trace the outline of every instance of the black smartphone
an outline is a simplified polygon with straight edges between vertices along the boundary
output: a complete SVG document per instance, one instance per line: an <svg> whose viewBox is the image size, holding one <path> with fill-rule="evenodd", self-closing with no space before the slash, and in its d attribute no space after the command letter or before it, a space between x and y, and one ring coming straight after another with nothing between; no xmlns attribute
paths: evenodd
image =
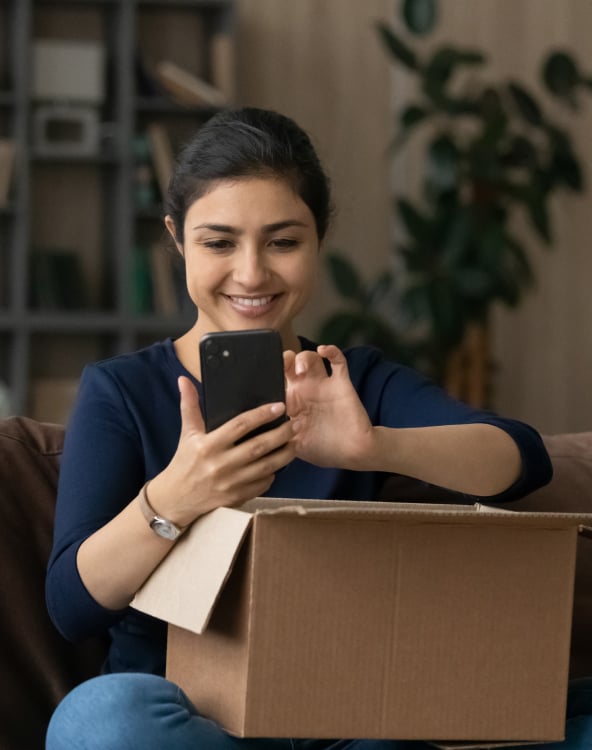
<svg viewBox="0 0 592 750"><path fill-rule="evenodd" d="M270 402L285 402L285 381L281 338L278 332L272 329L255 329L249 330L214 332L206 334L200 340L200 354L203 395L203 409L206 431L210 432L240 413ZM246 435L243 441L279 425L288 418L284 414Z"/></svg>

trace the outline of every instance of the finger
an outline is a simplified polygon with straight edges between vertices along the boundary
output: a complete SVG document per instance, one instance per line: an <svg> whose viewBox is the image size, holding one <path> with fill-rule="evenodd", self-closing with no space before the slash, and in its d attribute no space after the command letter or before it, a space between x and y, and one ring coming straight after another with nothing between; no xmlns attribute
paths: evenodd
<svg viewBox="0 0 592 750"><path fill-rule="evenodd" d="M250 462L256 461L262 457L282 449L290 442L294 435L291 419L279 425L239 443L237 452L237 461L243 464Z"/></svg>
<svg viewBox="0 0 592 750"><path fill-rule="evenodd" d="M290 350L283 351L284 370L286 377L288 377L294 374L294 370L296 355L294 351Z"/></svg>
<svg viewBox="0 0 592 750"><path fill-rule="evenodd" d="M275 403L266 404L244 412L233 418L228 421L211 434L215 434L224 444L231 445L237 442L254 430L269 422L277 419L285 413L286 409L286 405L282 402L273 402Z"/></svg>
<svg viewBox="0 0 592 750"><path fill-rule="evenodd" d="M326 376L327 374L326 369L321 356L316 352L306 350L298 353L295 359L294 372L297 377L308 373L314 376Z"/></svg>
<svg viewBox="0 0 592 750"><path fill-rule="evenodd" d="M317 350L318 354L329 361L332 371L339 374L344 373L348 373L347 361L342 351L336 345L318 345Z"/></svg>
<svg viewBox="0 0 592 750"><path fill-rule="evenodd" d="M181 431L181 435L196 431L203 433L206 431L201 412L197 390L193 383L185 376L178 377L178 386L180 394L180 409L182 425Z"/></svg>
<svg viewBox="0 0 592 750"><path fill-rule="evenodd" d="M295 448L292 443L285 443L284 445L252 462L246 464L236 468L232 474L232 484L236 487L243 487L257 482L266 481L270 478L272 482L276 473L290 463L295 457Z"/></svg>

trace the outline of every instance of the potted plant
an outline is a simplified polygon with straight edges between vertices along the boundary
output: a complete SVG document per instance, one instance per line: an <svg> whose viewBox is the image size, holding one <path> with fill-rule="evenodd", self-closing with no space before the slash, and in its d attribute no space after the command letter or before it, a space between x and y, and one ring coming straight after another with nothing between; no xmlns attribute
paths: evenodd
<svg viewBox="0 0 592 750"><path fill-rule="evenodd" d="M436 26L439 8L436 0L402 0L398 28L379 22L377 32L393 64L406 70L416 81L415 97L396 113L393 147L395 158L415 134L423 130L425 141L420 197L396 196L394 211L404 237L393 250L401 271L395 274L389 269L370 282L364 281L353 264L337 252L328 255L328 269L346 307L331 314L321 327L320 338L344 346L359 341L382 346L388 354L421 369L459 394L459 364L467 348L479 349L476 371L483 382L489 364L484 335L492 306L497 302L516 307L534 279L529 246L536 235L549 248L554 241L549 201L559 191L583 192L584 174L568 130L548 114L548 103L517 79L492 81L490 76L480 75L487 65L487 56L478 49L441 43L419 52L413 45L413 38L427 35ZM551 50L541 63L541 79L548 97L575 113L582 90L592 89L592 78L582 72L575 58L566 50ZM515 232L515 216L524 213L531 235ZM468 400L486 401L485 384L480 383Z"/></svg>

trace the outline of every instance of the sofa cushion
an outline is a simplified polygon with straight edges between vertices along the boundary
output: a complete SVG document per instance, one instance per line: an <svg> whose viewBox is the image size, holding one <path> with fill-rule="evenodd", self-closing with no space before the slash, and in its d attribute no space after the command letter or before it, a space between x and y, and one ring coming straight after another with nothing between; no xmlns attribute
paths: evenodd
<svg viewBox="0 0 592 750"><path fill-rule="evenodd" d="M46 566L51 549L56 487L64 428L57 425L42 424L29 419L19 417L0 420L0 507L2 514L0 529L0 660L4 687L0 704L0 747L4 750L42 750L48 720L57 703L75 684L98 672L105 652L105 644L98 641L77 645L67 643L53 626L46 612L44 589Z"/></svg>

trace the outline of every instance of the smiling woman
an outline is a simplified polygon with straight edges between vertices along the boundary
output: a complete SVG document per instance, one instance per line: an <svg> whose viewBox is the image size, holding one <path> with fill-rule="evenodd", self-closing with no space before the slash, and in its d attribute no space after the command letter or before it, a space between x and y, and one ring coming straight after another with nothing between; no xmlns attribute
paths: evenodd
<svg viewBox="0 0 592 750"><path fill-rule="evenodd" d="M102 676L81 685L60 704L49 727L47 750L124 748L188 750L265 750L315 749L384 750L398 747L397 741L233 739L188 702L178 687L165 680L166 624L127 608L137 590L195 520L217 507L238 505L256 496L363 500L375 499L388 475L401 474L492 502L503 502L526 494L550 480L550 462L539 435L528 425L474 409L454 400L418 373L386 360L379 350L359 346L343 352L329 343L320 346L297 335L293 321L312 296L321 244L331 215L329 184L308 136L294 122L277 113L253 108L217 114L197 132L180 156L166 202L165 224L185 262L188 291L198 312L194 323L182 337L86 367L67 433L61 467L53 550L48 570L47 597L51 617L64 635L72 640L108 630L113 641ZM206 332L274 328L283 340L286 403L271 403L246 411L206 433L202 416L199 341ZM272 421L279 425L263 431L258 429Z"/></svg>

